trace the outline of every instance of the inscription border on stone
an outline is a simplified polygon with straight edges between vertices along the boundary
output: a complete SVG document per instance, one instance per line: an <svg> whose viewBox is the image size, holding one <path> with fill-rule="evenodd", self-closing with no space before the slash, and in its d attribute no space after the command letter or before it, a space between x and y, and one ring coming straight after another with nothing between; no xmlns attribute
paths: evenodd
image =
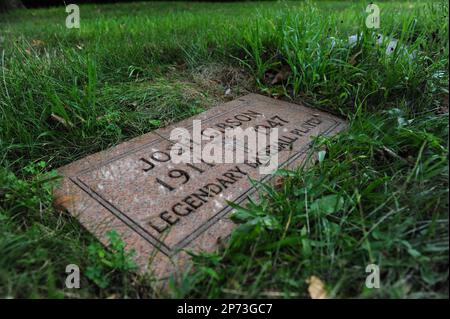
<svg viewBox="0 0 450 319"><path fill-rule="evenodd" d="M216 213L172 247L170 247L150 233L126 214L80 179L79 177L102 167L165 140L167 139L155 132L160 138L134 148L113 157L108 160L89 168L77 172L74 176L70 176L69 179L85 192L89 196L96 201L135 232L166 256L171 257L198 237L202 233L212 226L215 222L229 213L233 208L228 205ZM278 166L281 168L287 166L304 154L310 149L311 142L302 147L285 161ZM255 186L251 186L232 201L238 204L242 203L246 199L253 195L256 190ZM343 123L330 117L327 118L333 123L319 134L326 135ZM235 107L225 112L221 112L202 121L205 123L241 108L242 104ZM262 178L259 182L266 182L272 179L275 175L271 174ZM193 127L190 124L188 128Z"/></svg>
<svg viewBox="0 0 450 319"><path fill-rule="evenodd" d="M61 207L67 211L104 244L108 245L108 231L116 230L123 239L127 247L136 250L135 259L141 271L150 272L158 279L166 279L169 275L184 269L190 259L189 250L210 252L218 247L220 240L228 237L235 225L228 217L234 208L226 204L225 200L241 205L250 199L257 200L258 186L250 182L249 178L258 182L268 182L275 178L273 174L265 176L253 170L258 166L249 166L247 180L239 185L224 197L208 201L209 206L195 218L194 214L177 228L173 228L165 235L154 227L147 225L147 219L164 209L166 202L170 204L172 200L167 193L159 195L159 191L145 182L144 177L137 177L133 161L145 153L176 144L169 137L175 128L183 128L193 133L193 120L201 120L203 128L218 128L222 131L224 123L215 120L226 121L248 108L262 113L261 121L270 120L270 115L280 113L290 118L291 123L284 130L287 134L298 127L308 118L318 117L324 121L313 132L300 135L299 142L289 149L285 146L277 150L280 154L278 168L294 168L304 163L306 155L311 148L313 137L334 135L346 127L346 121L332 114L304 106L251 93L228 102L222 103L199 114L120 143L110 148L87 156L59 168L58 171L63 178L60 187L54 190L56 197L61 199ZM214 172L204 171L206 180L214 181ZM180 202L185 195L181 186L180 192L174 195ZM195 183L188 187L190 193L198 190ZM149 178L158 177L159 171L153 171ZM114 176L116 168L119 175ZM224 169L218 165L219 170Z"/></svg>

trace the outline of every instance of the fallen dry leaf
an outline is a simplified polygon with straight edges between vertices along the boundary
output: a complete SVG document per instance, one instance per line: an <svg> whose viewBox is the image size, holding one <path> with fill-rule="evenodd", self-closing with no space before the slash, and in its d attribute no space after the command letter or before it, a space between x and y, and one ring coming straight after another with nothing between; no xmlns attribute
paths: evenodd
<svg viewBox="0 0 450 319"><path fill-rule="evenodd" d="M65 196L60 196L55 198L53 202L53 205L56 210L64 211L67 209L63 206L68 206L66 205L71 204L78 198L76 196L68 195L63 195Z"/></svg>
<svg viewBox="0 0 450 319"><path fill-rule="evenodd" d="M354 65L356 64L356 59L362 52L362 50L359 51L352 56L349 61L349 64Z"/></svg>
<svg viewBox="0 0 450 319"><path fill-rule="evenodd" d="M32 46L34 47L38 47L44 45L44 41L36 39L33 39L31 43Z"/></svg>
<svg viewBox="0 0 450 319"><path fill-rule="evenodd" d="M309 283L308 291L310 295L311 299L326 299L328 298L326 290L325 285L319 278L315 276L311 276L307 281L308 285Z"/></svg>
<svg viewBox="0 0 450 319"><path fill-rule="evenodd" d="M284 65L281 69L275 76L271 82L272 85L280 83L286 80L289 76L291 72L290 68L288 65Z"/></svg>
<svg viewBox="0 0 450 319"><path fill-rule="evenodd" d="M69 121L67 121L63 118L53 113L52 112L50 116L51 118L51 119L61 124L67 128L69 127L73 127L73 123L72 123Z"/></svg>
<svg viewBox="0 0 450 319"><path fill-rule="evenodd" d="M275 188L279 189L284 185L285 179L282 177L277 177L276 179L275 177L274 186Z"/></svg>
<svg viewBox="0 0 450 319"><path fill-rule="evenodd" d="M436 113L439 114L448 114L449 112L449 98L448 94L445 94L442 101L441 106L438 108Z"/></svg>

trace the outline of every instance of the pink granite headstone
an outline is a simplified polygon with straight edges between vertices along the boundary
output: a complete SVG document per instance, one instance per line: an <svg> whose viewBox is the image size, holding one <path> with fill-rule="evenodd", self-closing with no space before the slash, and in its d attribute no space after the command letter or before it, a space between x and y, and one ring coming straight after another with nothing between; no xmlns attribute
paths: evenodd
<svg viewBox="0 0 450 319"><path fill-rule="evenodd" d="M203 113L162 129L154 131L77 161L59 169L59 173L64 177L60 186L55 192L56 198L63 198L62 206L80 221L82 225L99 238L103 243L107 244L106 232L114 229L127 244L127 248L136 250L136 260L142 270L151 272L158 278L164 278L176 271L183 270L189 258L185 251L214 251L218 246L218 241L225 239L236 225L229 219L232 209L226 202L244 203L247 198L257 196L249 179L270 182L274 175L261 175L256 163L172 163L170 156L170 150L174 143L170 138L171 130L180 127L192 130L193 120L201 120L202 128L213 128L221 132L230 127L265 127L278 129L278 162L280 168L295 168L303 162L308 152L313 137L335 134L345 127L345 121L327 113L311 109L301 105L289 103L255 94L250 94L210 109Z"/></svg>

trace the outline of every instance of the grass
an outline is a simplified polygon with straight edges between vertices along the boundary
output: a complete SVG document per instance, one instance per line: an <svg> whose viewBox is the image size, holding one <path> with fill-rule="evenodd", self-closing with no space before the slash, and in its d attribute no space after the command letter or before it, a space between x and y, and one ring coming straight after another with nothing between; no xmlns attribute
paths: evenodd
<svg viewBox="0 0 450 319"><path fill-rule="evenodd" d="M0 297L101 297L309 297L306 280L314 274L324 282L330 297L448 298L448 5L445 1L421 2L381 2L381 34L399 39L399 45L392 53L386 54L384 45L375 45L376 35L364 26L366 3L345 1L315 2L213 3L140 3L81 6L81 30L65 29L65 11L60 8L18 11L0 15L0 220ZM72 219L54 211L51 190L56 182L53 169L128 139L189 116L228 99L223 93L229 87L233 96L252 91L294 101L303 101L348 118L349 129L333 138L317 140L311 154L322 152L321 161L308 170L301 168L293 172L279 171L281 183L261 186L262 201L237 210L234 218L240 225L221 252L194 256L195 270L171 281L171 288L167 293L154 289L151 278L135 275L118 238L111 234L111 251L106 251ZM64 289L65 266L73 263L90 270L77 290ZM371 263L379 264L381 272L381 289L365 288L365 267ZM284 68L290 71L283 83L271 85L270 76ZM360 35L353 45L348 45L348 36Z"/></svg>

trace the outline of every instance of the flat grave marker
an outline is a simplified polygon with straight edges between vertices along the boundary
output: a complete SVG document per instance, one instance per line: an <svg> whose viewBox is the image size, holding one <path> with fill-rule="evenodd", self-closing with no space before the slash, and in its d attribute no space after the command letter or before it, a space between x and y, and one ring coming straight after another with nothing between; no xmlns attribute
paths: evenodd
<svg viewBox="0 0 450 319"><path fill-rule="evenodd" d="M255 94L250 94L210 109L200 114L169 126L138 137L101 152L86 157L59 169L59 173L63 176L61 184L55 191L56 198L65 198L61 205L80 221L80 223L107 245L108 239L105 233L114 229L131 249L136 251L135 258L142 271L149 271L159 278L164 278L184 267L189 258L185 251L212 251L218 247L218 241L227 237L236 225L228 219L232 209L226 202L244 203L249 197L256 196L256 190L252 185L250 179L269 182L274 176L261 174L257 163L213 163L198 161L194 163L175 163L171 160L170 149L176 143L170 140L170 133L176 128L184 128L192 133L194 120L201 120L202 128L213 128L220 131L233 127L265 127L278 129L278 168L294 168L302 164L309 149L312 138L321 135L334 135L345 127L345 121L327 113ZM245 148L245 143L224 147Z"/></svg>

